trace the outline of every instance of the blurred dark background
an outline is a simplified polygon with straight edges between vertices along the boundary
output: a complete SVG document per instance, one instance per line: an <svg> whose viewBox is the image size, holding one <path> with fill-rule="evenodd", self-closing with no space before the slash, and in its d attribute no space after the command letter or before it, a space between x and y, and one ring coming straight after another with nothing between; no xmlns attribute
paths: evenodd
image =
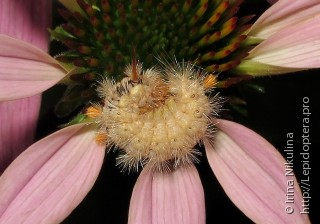
<svg viewBox="0 0 320 224"><path fill-rule="evenodd" d="M313 223L320 223L320 218L317 212L320 207L320 186L316 181L320 169L317 164L317 151L320 145L320 121L319 117L320 111L319 99L320 69L304 72L299 72L294 74L259 78L249 81L253 84L263 86L265 93L258 92L245 88L241 89L241 95L247 103L247 117L230 110L233 120L244 125L260 134L276 147L283 155L286 144L286 136L289 132L294 133L294 170L299 181L302 177L302 156L298 153L302 152L302 122L303 96L310 99L309 108L311 112L310 119L310 164L311 168L310 179L310 218ZM111 152L107 156L99 177L94 187L84 200L63 223L106 223L119 224L126 223L131 193L138 174L121 173L119 168L115 166L115 154ZM253 223L236 208L225 194L212 172L204 156L201 156L201 163L197 165L205 189L206 201L207 223L215 223L223 220L224 223ZM38 139L56 130L58 125L66 122L68 120L58 119L53 112L53 107L63 92L64 86L57 86L44 93L42 113L38 130ZM244 15L253 14L259 15L268 7L268 3L261 1L254 1L246 0L240 13ZM63 22L57 12L58 4L55 0L53 6L54 14L53 27ZM51 45L52 53L58 52L61 46L58 42Z"/></svg>

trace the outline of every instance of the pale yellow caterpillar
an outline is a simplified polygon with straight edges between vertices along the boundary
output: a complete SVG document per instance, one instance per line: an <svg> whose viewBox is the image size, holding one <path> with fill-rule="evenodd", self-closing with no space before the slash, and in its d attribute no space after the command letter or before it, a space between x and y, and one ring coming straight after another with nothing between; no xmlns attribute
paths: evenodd
<svg viewBox="0 0 320 224"><path fill-rule="evenodd" d="M177 64L160 68L142 69L142 65L138 63L133 63L125 69L125 77L118 83L108 80L102 81L97 91L104 100L104 105L95 105L88 108L87 115L96 119L96 123L100 126L100 130L96 138L97 142L106 144L110 147L114 146L121 152L117 162L124 168L129 170L136 169L141 165L160 171L173 169L183 165L187 165L197 161L197 155L199 151L194 147L205 137L211 137L214 131L213 120L220 108L221 97L214 93L212 98L208 95L216 85L216 76L212 74L206 74L202 70L198 70L190 63Z"/></svg>

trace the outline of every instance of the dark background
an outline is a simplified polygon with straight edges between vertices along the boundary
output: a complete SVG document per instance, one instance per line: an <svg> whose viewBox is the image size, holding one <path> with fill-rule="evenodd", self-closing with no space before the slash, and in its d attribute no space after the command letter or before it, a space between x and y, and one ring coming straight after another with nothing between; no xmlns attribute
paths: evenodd
<svg viewBox="0 0 320 224"><path fill-rule="evenodd" d="M265 94L248 89L244 89L240 92L247 103L248 116L243 116L235 112L231 112L233 120L244 125L260 134L276 147L282 154L287 141L286 134L290 132L294 133L294 170L299 181L302 176L301 158L299 154L302 150L302 119L303 97L309 97L310 101L309 105L311 113L310 120L310 139L311 143L310 150L310 164L311 168L310 181L311 188L310 215L311 223L320 223L320 218L317 212L320 207L320 185L316 181L319 170L317 158L317 151L320 145L320 121L319 117L320 111L318 100L320 96L319 90L320 78L320 69L306 72L299 72L294 74L260 78L254 79L252 83L261 85L265 90ZM115 166L115 153L109 153L106 158L103 167L96 184L84 200L63 223L108 223L119 224L126 223L131 193L138 174L121 173L119 168ZM203 155L201 163L197 165L205 191L206 201L207 223L214 223L222 219L224 223L253 223L237 209L223 191L208 165ZM53 106L61 94L62 85L45 92L43 99L44 104L38 130L38 138L42 137L57 129L57 125L66 121L56 118L53 112ZM247 14L260 14L269 5L261 1L245 1L240 13ZM62 21L56 12L57 4L54 0L54 27ZM55 45L50 46L54 50L60 46Z"/></svg>

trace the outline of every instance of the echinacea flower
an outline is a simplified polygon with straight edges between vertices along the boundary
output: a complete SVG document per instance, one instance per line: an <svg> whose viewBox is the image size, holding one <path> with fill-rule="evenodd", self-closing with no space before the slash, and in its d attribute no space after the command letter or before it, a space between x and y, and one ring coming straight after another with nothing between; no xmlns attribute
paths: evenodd
<svg viewBox="0 0 320 224"><path fill-rule="evenodd" d="M199 73L194 69L183 66L179 69L175 67L163 70L153 68L144 71L135 63L126 71L126 77L119 82L113 83L109 81L102 82L99 92L103 100L94 104L86 110L84 123L70 126L59 131L34 144L16 159L0 178L0 223L35 223L39 222L50 223L57 223L63 220L80 202L92 186L99 172L105 153L105 144L115 144L125 154L118 160L128 168L144 165L145 167L139 177L133 192L129 214L129 223L205 223L204 195L199 176L192 162L198 157L192 145L199 141L204 143L210 166L231 199L245 214L255 222L286 223L309 223L307 215L299 215L300 208L298 202L302 200L299 188L295 185L294 192L295 202L292 206L296 212L289 214L284 213L284 206L287 178L283 173L284 167L284 159L267 141L241 125L226 120L216 120L214 114L217 107L216 101L204 94L216 84L215 76L211 74ZM154 133L148 133L133 123L146 117L147 113L151 115L150 120L154 119L152 124L166 124L159 128L151 127ZM170 138L168 127L177 130L178 136L171 141L161 142L157 137ZM45 69L58 69L51 59L42 63ZM181 144L173 154L160 152L177 144ZM181 118L177 124L165 123L164 118L169 118L168 113L176 121ZM62 71L58 76L52 77L55 83L66 73ZM139 135L142 137L135 142L127 141ZM213 136L212 127L216 123L218 130ZM155 145L153 148L137 146ZM191 110L184 112L184 106ZM198 105L202 102L204 107ZM20 179L15 178L19 174ZM196 101L200 98L201 102Z"/></svg>
<svg viewBox="0 0 320 224"><path fill-rule="evenodd" d="M13 101L0 103L0 158L0 174L12 161L17 156L25 149L33 143L35 131L37 123L41 98L40 94L29 98ZM0 3L0 33L24 40L35 45L41 49L46 50L48 46L48 37L47 28L50 24L50 16L51 5L50 1L39 1L35 6L31 1L9 0L2 0ZM5 71L5 69L1 64L1 72ZM20 18L16 18L18 14Z"/></svg>
<svg viewBox="0 0 320 224"><path fill-rule="evenodd" d="M197 156L192 145L199 141L204 141L207 156L212 168L228 194L237 206L244 211L247 216L257 222L268 217L273 221L296 220L301 223L308 223L308 216L299 214L299 205L294 205L296 213L289 215L281 211L287 178L283 174L283 159L277 151L261 137L239 124L222 120L217 121L219 130L213 140L208 138L212 130L213 115L217 107L216 101L209 98L204 94L206 89L211 89L216 81L212 75L197 77L198 72L191 67L170 68L166 70L152 69L142 71L139 65L128 67L126 73L128 78L119 83L103 82L99 91L105 96L105 102L99 107L87 108L87 123L74 125L63 129L34 144L18 157L8 168L0 178L1 223L34 223L38 222L55 223L62 221L80 202L91 188L100 170L105 153L105 144L111 139L109 143L124 147L122 161L127 166L145 165L134 189L129 214L129 223L205 223L204 195L199 176L192 162ZM171 132L166 127L155 129L153 134L135 127L134 120L130 126L130 113L123 117L130 110L131 106L138 122L140 117L146 119L151 114L150 119L158 119L160 122L167 112L171 117L177 116L181 118L181 124L163 123L173 129L182 129L175 141L159 142L156 137L163 137L162 133ZM158 152L146 147L138 148L141 144L157 146L156 142L172 148L179 144L183 146L190 145L191 147L177 147L174 155L167 152L161 153L165 146L159 147ZM136 153L125 145L134 144L126 141L126 126L133 137L142 134L140 141L135 142L136 147L132 146ZM183 104L177 105L173 100L175 94L177 102L190 101L184 105L193 111L184 115L179 113L183 112ZM301 194L298 188L295 188L295 201L301 200ZM270 200L267 196L270 192L276 196ZM52 67L51 61L40 65ZM113 116L120 116L120 119L109 119ZM257 213L255 205L262 210ZM28 44L25 48L35 49ZM240 166L244 172L237 172ZM140 209L147 205L148 210ZM168 81L164 82L164 77L168 77ZM199 102L205 107L199 108ZM241 196L235 190L242 191ZM129 122L127 126L121 122ZM236 184L238 189L232 188ZM196 128L196 133L191 129Z"/></svg>

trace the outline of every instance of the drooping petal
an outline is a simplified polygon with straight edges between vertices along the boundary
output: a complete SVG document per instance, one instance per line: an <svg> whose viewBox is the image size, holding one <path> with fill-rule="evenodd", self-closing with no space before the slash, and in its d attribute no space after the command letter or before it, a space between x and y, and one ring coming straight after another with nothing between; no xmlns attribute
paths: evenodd
<svg viewBox="0 0 320 224"><path fill-rule="evenodd" d="M263 138L249 129L239 124L229 121L223 120L219 120L218 126L219 130L216 135L213 143L207 140L204 142L209 163L214 173L227 194L237 207L238 207L251 219L256 223L310 223L307 214L300 214L302 197L298 182L294 175L286 175L285 164L286 162L279 152L269 143ZM291 214L286 213L286 206L290 206L293 209ZM289 200L286 195L290 189ZM287 211L290 213L290 207ZM292 201L287 203L286 201Z"/></svg>
<svg viewBox="0 0 320 224"><path fill-rule="evenodd" d="M282 29L296 25L298 23L303 22L307 20L312 19L319 15L320 7L320 3L318 0L290 1L289 5L287 0L280 0L273 5L267 10L262 14L252 27L249 35L264 39L266 39L275 33L281 31Z"/></svg>
<svg viewBox="0 0 320 224"><path fill-rule="evenodd" d="M153 179L151 171L143 170L140 175L136 183L131 197L129 213L128 224L148 223L152 224L152 185Z"/></svg>
<svg viewBox="0 0 320 224"><path fill-rule="evenodd" d="M34 135L36 130L41 96L35 96L29 98L17 101L4 102L0 102L0 144L0 176L5 169L21 152L27 148L33 143L34 139Z"/></svg>
<svg viewBox="0 0 320 224"><path fill-rule="evenodd" d="M68 127L53 134L32 145L17 158L7 169L0 178L0 223L12 224L19 223L59 223L79 204L94 184L100 170L103 160L105 152L104 146L97 144L94 139L95 132L91 127L82 124Z"/></svg>
<svg viewBox="0 0 320 224"><path fill-rule="evenodd" d="M31 0L0 0L0 33L25 41L34 45L45 51L48 49L49 34L47 29L51 26L51 17L52 19L51 10L52 5L51 1L43 0L38 0L36 4L31 4L34 2Z"/></svg>
<svg viewBox="0 0 320 224"><path fill-rule="evenodd" d="M144 169L140 175L134 188L130 204L128 224L139 224L143 223L154 224L205 224L205 211L204 194L199 175L195 167L191 167L182 167L172 172L164 173L152 173L149 169Z"/></svg>
<svg viewBox="0 0 320 224"><path fill-rule="evenodd" d="M56 60L40 49L20 40L12 38L8 36L0 34L0 101L5 101L28 97L42 92L55 84L66 75L66 71L60 66Z"/></svg>
<svg viewBox="0 0 320 224"><path fill-rule="evenodd" d="M320 67L320 58L319 60L320 52L320 16L315 19L304 22L306 23L301 23L295 26L289 27L277 33L266 40L253 49L250 53L249 58L261 62L274 65L296 68L311 68Z"/></svg>
<svg viewBox="0 0 320 224"><path fill-rule="evenodd" d="M315 19L307 21L283 30L273 35L254 48L253 50L249 52L249 56L244 60L235 68L234 72L252 75L263 75L282 74L295 71L299 71L314 68L320 68L320 16Z"/></svg>
<svg viewBox="0 0 320 224"><path fill-rule="evenodd" d="M34 140L34 134L36 129L41 99L40 94L32 97L14 101L0 102L0 171L0 175L4 170L21 152L32 144ZM48 43L49 37L47 29L51 26L51 1L43 0L39 0L36 5L30 0L0 0L0 33L8 35L28 42L40 48L45 51L48 49Z"/></svg>

